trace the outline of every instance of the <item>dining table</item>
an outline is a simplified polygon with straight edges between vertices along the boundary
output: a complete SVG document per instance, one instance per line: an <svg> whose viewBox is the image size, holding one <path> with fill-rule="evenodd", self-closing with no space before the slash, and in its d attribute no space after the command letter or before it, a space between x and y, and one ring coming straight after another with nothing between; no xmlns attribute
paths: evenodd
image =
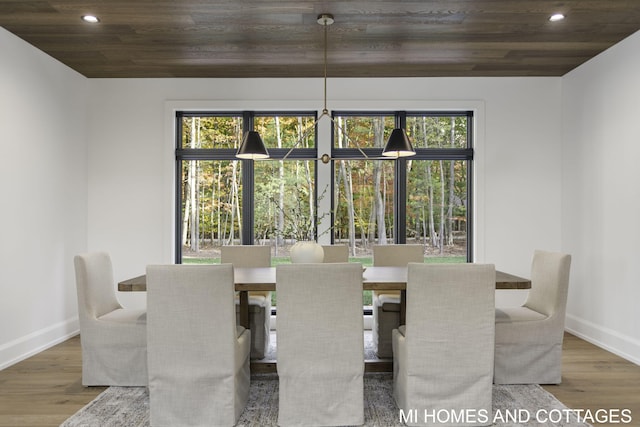
<svg viewBox="0 0 640 427"><path fill-rule="evenodd" d="M266 267L244 268L235 267L234 272L235 289L239 294L239 311L240 317L239 322L242 327L249 328L249 314L248 291L277 291L276 280L276 267ZM400 322L404 325L406 317L406 299L407 267L368 266L363 268L363 277L362 282L363 290L388 291L400 291ZM532 282L528 279L501 271L496 270L496 276L495 283L496 289L529 289ZM125 292L139 292L146 291L146 275L142 275L124 280L118 283L118 291ZM390 361L367 361L366 370L372 372L388 371L393 367ZM262 371L265 372L275 368L275 362L270 369L268 363L262 363ZM252 363L252 370L258 366Z"/></svg>
<svg viewBox="0 0 640 427"><path fill-rule="evenodd" d="M240 321L241 326L248 327L248 291L276 291L276 267L252 267L250 268L234 268L234 275L235 289L240 295L240 310L241 314ZM401 308L400 313L402 325L406 315L406 297L407 267L386 267L374 266L372 267L363 267L363 290L388 291L400 291L401 297ZM529 279L496 270L496 289L529 289L532 283ZM146 275L142 275L118 282L118 291L124 292L141 291L146 291Z"/></svg>

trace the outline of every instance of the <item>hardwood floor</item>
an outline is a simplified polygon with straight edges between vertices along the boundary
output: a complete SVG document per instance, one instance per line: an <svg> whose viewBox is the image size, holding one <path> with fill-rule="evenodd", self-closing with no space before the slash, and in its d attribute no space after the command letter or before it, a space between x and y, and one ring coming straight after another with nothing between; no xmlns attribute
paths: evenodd
<svg viewBox="0 0 640 427"><path fill-rule="evenodd" d="M625 425L640 426L640 366L628 361L570 334L565 333L563 352L562 383L558 385L542 386L569 408L596 411L600 409L610 410L623 409L629 409L633 418L632 422ZM621 423L610 422L608 423L592 423L596 425L621 425Z"/></svg>
<svg viewBox="0 0 640 427"><path fill-rule="evenodd" d="M79 335L1 371L0 372L0 426L5 427L27 426L31 427L50 426L57 426L81 408L103 391L107 387L83 387L81 383L81 352Z"/></svg>
<svg viewBox="0 0 640 427"><path fill-rule="evenodd" d="M82 387L81 382L81 354L79 337L75 337L0 372L0 427L14 427L21 426L36 427L47 426L56 427L103 391L104 387ZM633 420L631 425L640 425L640 367L567 333L564 341L563 364L563 384L543 387L571 408L595 411L599 409L631 409Z"/></svg>

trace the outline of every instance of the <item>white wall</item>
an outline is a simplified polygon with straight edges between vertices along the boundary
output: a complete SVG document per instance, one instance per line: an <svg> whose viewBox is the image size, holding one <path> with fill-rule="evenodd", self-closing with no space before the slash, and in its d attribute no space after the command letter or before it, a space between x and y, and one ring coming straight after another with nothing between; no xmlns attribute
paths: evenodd
<svg viewBox="0 0 640 427"><path fill-rule="evenodd" d="M567 325L572 332L635 362L640 363L640 248L640 179L638 165L640 150L639 103L640 97L640 31L565 76L562 83L563 107L563 142L564 150L563 173L563 249L573 255Z"/></svg>
<svg viewBox="0 0 640 427"><path fill-rule="evenodd" d="M85 136L87 80L60 63L0 28L0 149L2 161L0 168L0 192L2 199L0 220L0 369L68 337L77 331L77 307L72 256L86 249L87 203L87 172Z"/></svg>
<svg viewBox="0 0 640 427"><path fill-rule="evenodd" d="M561 163L560 78L460 78L418 79L328 79L329 109L384 109L471 108L476 110L477 120L476 162L477 182L477 260L495 263L497 268L528 277L532 253L535 248L559 250L561 246L561 187ZM322 109L322 79L92 79L89 130L89 249L105 249L112 253L116 280L144 273L147 263L172 262L173 128L173 108L252 109ZM504 291L497 299L519 304L526 294L516 291ZM143 295L120 295L121 301L132 306L144 304Z"/></svg>
<svg viewBox="0 0 640 427"><path fill-rule="evenodd" d="M147 264L172 261L173 123L172 108L263 109L318 109L322 107L322 79L86 79L1 29L0 40L3 56L0 72L3 93L0 99L0 133L4 161L0 178L3 196L11 208L0 211L2 226L0 285L0 368L77 330L75 293L72 256L85 250L108 250L112 255L116 281L142 273ZM329 79L328 95L330 109L395 109L470 108L476 111L476 141L477 261L495 263L497 268L527 276L532 252L537 248L560 250L561 238L561 78ZM497 300L515 304L521 302L526 293L503 291ZM144 295L119 295L126 306L144 305Z"/></svg>

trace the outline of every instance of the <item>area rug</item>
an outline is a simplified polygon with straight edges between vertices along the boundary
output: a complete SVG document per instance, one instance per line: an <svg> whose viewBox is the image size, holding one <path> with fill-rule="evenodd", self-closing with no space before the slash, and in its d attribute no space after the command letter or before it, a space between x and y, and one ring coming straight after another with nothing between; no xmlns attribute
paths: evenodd
<svg viewBox="0 0 640 427"><path fill-rule="evenodd" d="M590 426L589 424L580 422L575 414L569 410L552 395L537 385L502 385L493 387L493 413L491 417L495 426L577 426ZM110 387L82 409L63 423L60 427L149 427L149 403L147 387ZM402 426L401 415L392 398L392 373L366 373L364 381L364 404L365 426ZM278 402L278 382L276 374L252 375L248 403L237 425L244 427L264 427L277 426ZM449 416L447 413L439 416Z"/></svg>

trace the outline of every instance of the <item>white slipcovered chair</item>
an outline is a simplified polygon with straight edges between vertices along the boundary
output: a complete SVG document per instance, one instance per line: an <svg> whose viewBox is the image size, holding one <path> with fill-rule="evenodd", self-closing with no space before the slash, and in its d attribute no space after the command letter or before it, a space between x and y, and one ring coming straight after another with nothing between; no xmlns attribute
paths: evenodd
<svg viewBox="0 0 640 427"><path fill-rule="evenodd" d="M278 298L278 351L277 370L279 378L279 403L278 426L312 426L361 425L364 421L363 385L364 359L362 302L362 267L360 263L320 263L282 265L276 266L276 275Z"/></svg>
<svg viewBox="0 0 640 427"><path fill-rule="evenodd" d="M323 261L325 263L341 263L349 261L349 247L345 245L323 245L324 256Z"/></svg>
<svg viewBox="0 0 640 427"><path fill-rule="evenodd" d="M532 286L523 307L511 307L497 308L495 312L496 332L495 363L494 382L498 384L559 384L561 380L561 361L571 256L567 254L536 250L534 254L531 269L531 278Z"/></svg>
<svg viewBox="0 0 640 427"><path fill-rule="evenodd" d="M251 330L251 359L263 359L268 351L270 342L271 298L271 292L267 291L262 292L258 291L250 291L249 296L249 327ZM239 246L221 246L221 263L231 263L235 267L271 267L271 246L264 246L241 245ZM237 299L236 306L237 319L239 320L239 302Z"/></svg>
<svg viewBox="0 0 640 427"><path fill-rule="evenodd" d="M232 426L236 424L247 402L250 382L249 360L251 331L236 325L234 306L234 272L231 264L217 265L160 265L147 267L148 345L149 389L151 426Z"/></svg>
<svg viewBox="0 0 640 427"><path fill-rule="evenodd" d="M410 263L408 269L406 324L393 331L394 374L393 393L398 407L406 412L419 408L417 416L409 425L439 425L438 420L424 416L424 411L433 414L444 408L449 413L459 413L486 414L487 422L483 423L481 418L462 420L471 422L450 425L487 425L492 423L492 398L495 292L495 269L493 265L477 264L422 264Z"/></svg>
<svg viewBox="0 0 640 427"><path fill-rule="evenodd" d="M82 353L82 384L86 386L145 386L148 380L147 371L146 311L142 309L127 309L122 307L117 300L110 256L103 252L75 255L74 260Z"/></svg>
<svg viewBox="0 0 640 427"><path fill-rule="evenodd" d="M400 291L372 291L372 337L373 343L376 353L379 358L390 358L393 356L392 349L392 331L400 326ZM422 245L393 244L391 245L373 245L373 266L405 266L411 262L416 262L420 263L424 262L424 249Z"/></svg>

